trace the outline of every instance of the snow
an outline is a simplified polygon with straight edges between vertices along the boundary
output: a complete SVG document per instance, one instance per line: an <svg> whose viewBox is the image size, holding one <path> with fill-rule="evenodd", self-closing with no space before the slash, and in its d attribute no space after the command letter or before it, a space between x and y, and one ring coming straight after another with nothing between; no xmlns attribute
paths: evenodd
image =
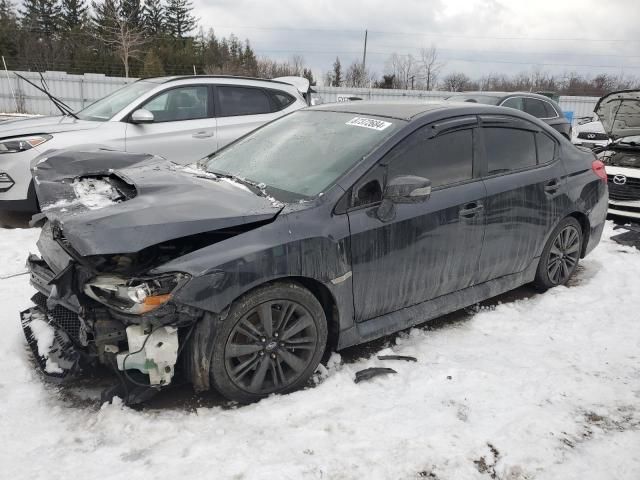
<svg viewBox="0 0 640 480"><path fill-rule="evenodd" d="M36 341L38 350L38 354L46 360L45 371L49 373L62 373L63 371L56 362L49 358L49 353L54 341L55 329L47 322L38 318L33 318L29 326Z"/></svg>
<svg viewBox="0 0 640 480"><path fill-rule="evenodd" d="M614 231L608 223L601 245L586 259L571 286L553 289L541 295L525 287L493 301L474 315L456 313L431 328L419 328L333 356L327 367L320 369L315 387L284 396L273 396L253 405L240 407L206 399L189 406L170 404L136 411L118 402L100 407L89 387L77 387L84 396L44 383L29 360L17 313L28 306L31 293L27 275L0 281L0 348L4 361L0 375L1 477L15 479L84 477L88 478L175 479L227 478L258 479L502 479L517 480L640 479L640 317L638 313L640 252L608 240ZM0 235L0 276L20 269L28 251L35 251L36 230L1 230ZM355 371L374 366L391 367L399 373L354 384ZM415 355L417 363L377 360L377 354Z"/></svg>
<svg viewBox="0 0 640 480"><path fill-rule="evenodd" d="M79 202L90 209L100 209L118 202L122 195L108 182L104 180L95 178L74 179L73 185L75 193Z"/></svg>

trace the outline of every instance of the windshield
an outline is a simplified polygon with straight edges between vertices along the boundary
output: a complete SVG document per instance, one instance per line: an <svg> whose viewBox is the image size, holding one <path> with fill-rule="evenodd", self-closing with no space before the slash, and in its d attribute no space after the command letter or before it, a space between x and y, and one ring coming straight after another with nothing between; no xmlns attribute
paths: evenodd
<svg viewBox="0 0 640 480"><path fill-rule="evenodd" d="M95 102L76 114L81 120L102 121L108 121L116 114L139 97L157 86L156 83L144 81L136 81Z"/></svg>
<svg viewBox="0 0 640 480"><path fill-rule="evenodd" d="M288 192L303 197L310 198L324 191L352 167L406 123L402 120L365 116L349 113L314 110L303 110L295 112L269 124L217 153L206 162L206 168L209 172L235 176L265 186L274 197L279 198L278 192Z"/></svg>
<svg viewBox="0 0 640 480"><path fill-rule="evenodd" d="M493 105L497 105L500 101L500 97L488 95L476 95L478 94L468 95L463 94L461 95L454 95L447 98L446 100L450 101L459 102L468 102L486 104Z"/></svg>

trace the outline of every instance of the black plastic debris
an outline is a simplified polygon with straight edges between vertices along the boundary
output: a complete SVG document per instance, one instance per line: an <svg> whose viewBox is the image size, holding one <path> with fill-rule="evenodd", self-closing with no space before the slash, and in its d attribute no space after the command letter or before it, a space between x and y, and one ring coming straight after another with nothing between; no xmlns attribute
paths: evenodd
<svg viewBox="0 0 640 480"><path fill-rule="evenodd" d="M611 237L611 239L622 245L634 247L640 250L640 225L634 224L629 225L619 225L614 227L614 230L625 229L627 231Z"/></svg>
<svg viewBox="0 0 640 480"><path fill-rule="evenodd" d="M396 371L390 368L377 367L367 368L367 369L356 372L355 383L360 383L361 381L365 381L380 375L394 374L398 373Z"/></svg>
<svg viewBox="0 0 640 480"><path fill-rule="evenodd" d="M397 355L383 355L376 357L380 360L395 360L413 362L417 362L416 358L411 356Z"/></svg>

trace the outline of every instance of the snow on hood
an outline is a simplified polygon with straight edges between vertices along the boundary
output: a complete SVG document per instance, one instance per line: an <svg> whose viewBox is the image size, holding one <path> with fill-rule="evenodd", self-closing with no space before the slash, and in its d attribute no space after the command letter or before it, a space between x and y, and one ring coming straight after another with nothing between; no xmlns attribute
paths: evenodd
<svg viewBox="0 0 640 480"><path fill-rule="evenodd" d="M46 117L24 118L4 121L0 123L0 138L37 134L51 134L72 131L86 130L96 128L104 122L98 122L81 120L66 116L48 116Z"/></svg>
<svg viewBox="0 0 640 480"><path fill-rule="evenodd" d="M594 111L602 123L604 130L613 140L629 136L640 135L640 90L626 90L616 92L603 96L596 105Z"/></svg>

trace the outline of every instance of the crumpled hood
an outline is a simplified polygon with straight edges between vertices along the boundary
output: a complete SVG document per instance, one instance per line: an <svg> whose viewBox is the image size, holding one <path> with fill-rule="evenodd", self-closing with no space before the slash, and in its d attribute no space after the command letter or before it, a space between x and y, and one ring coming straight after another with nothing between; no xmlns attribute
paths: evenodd
<svg viewBox="0 0 640 480"><path fill-rule="evenodd" d="M640 135L640 90L623 90L606 95L601 98L596 105L594 110L601 122L605 131L612 140L630 136Z"/></svg>
<svg viewBox="0 0 640 480"><path fill-rule="evenodd" d="M103 150L83 151L65 150L40 161L33 172L37 194L44 214L53 224L61 227L64 237L80 256L130 253L174 239L271 220L282 210L282 206L263 196L258 195L243 185L219 178L205 172L179 166L156 156ZM108 199L95 205L83 198L84 182L96 180L111 185L123 193L123 198L114 202Z"/></svg>
<svg viewBox="0 0 640 480"><path fill-rule="evenodd" d="M4 121L0 123L0 138L14 137L19 136L37 134L53 134L62 132L83 130L96 128L104 122L80 120L67 116L49 116L47 117L38 117Z"/></svg>

